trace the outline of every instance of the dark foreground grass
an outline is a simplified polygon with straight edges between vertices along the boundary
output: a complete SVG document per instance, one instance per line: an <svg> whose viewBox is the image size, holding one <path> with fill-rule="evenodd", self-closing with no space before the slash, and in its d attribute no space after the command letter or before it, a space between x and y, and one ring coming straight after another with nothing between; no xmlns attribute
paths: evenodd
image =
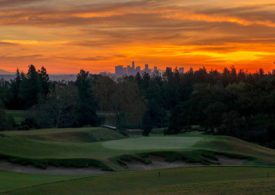
<svg viewBox="0 0 275 195"><path fill-rule="evenodd" d="M78 177L58 176L39 175L31 174L26 174L14 173L10 172L0 171L0 193L2 193L6 191L17 189L21 189L25 187L35 186L43 184L50 183L67 180L68 179L73 179Z"/></svg>
<svg viewBox="0 0 275 195"><path fill-rule="evenodd" d="M10 190L8 194L93 194L274 194L275 188L275 168L238 167L202 167L198 168L182 168L161 170L130 172L124 172L78 179L67 181L29 187L21 189Z"/></svg>

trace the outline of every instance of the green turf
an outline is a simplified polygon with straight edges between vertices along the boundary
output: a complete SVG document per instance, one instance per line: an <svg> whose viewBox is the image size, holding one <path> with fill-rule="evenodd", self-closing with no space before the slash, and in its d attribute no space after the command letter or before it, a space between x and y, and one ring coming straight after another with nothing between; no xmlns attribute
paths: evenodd
<svg viewBox="0 0 275 195"><path fill-rule="evenodd" d="M86 127L88 128L79 128L57 129L44 129L40 130L22 131L13 131L3 133L6 135L21 137L25 138L29 138L33 140L49 141L58 142L91 142L102 141L120 139L124 137L120 134L112 130L107 129L98 127L99 128L90 128Z"/></svg>
<svg viewBox="0 0 275 195"><path fill-rule="evenodd" d="M207 164L207 158L214 158L216 154L222 154L240 158L246 157L250 161L246 164L275 164L275 151L261 146L230 137L201 135L160 136L127 138L121 139L123 137L110 130L99 128L85 128L83 129L39 130L35 131L23 132L18 131L12 132L3 132L0 136L0 157L23 164L31 164L41 166L53 165L68 166L79 166L98 165L120 170L124 168L117 165L121 163L120 159L137 158L144 162L149 162L147 158L149 154L156 154L164 157L170 161L184 159L188 161ZM95 138L87 137L80 135L84 132L87 136L88 132L97 132L95 137L102 139L106 139L105 135L109 134L108 139L120 138L118 140L95 142Z"/></svg>
<svg viewBox="0 0 275 195"><path fill-rule="evenodd" d="M172 136L166 137L153 137L133 138L121 139L120 141L123 143L129 143L130 145L126 145L121 149L117 141L116 142L110 141L90 143L67 143L44 141L33 140L16 136L5 136L0 138L0 154L4 154L14 156L37 158L80 158L110 158L119 155L136 153L137 149L140 152L146 152L180 150L188 148L189 143L191 148L191 143L195 144L195 142L191 142L188 140L193 139L198 141L202 139L198 138L189 138ZM150 148L148 144L152 139L155 143L155 147ZM172 143L176 140L178 140L178 144L173 146ZM183 148L180 148L179 145L184 146ZM147 144L146 148L143 144ZM184 145L187 143L186 147ZM114 145L114 148L111 147ZM137 142L136 140L140 140Z"/></svg>
<svg viewBox="0 0 275 195"><path fill-rule="evenodd" d="M50 183L67 180L70 179L74 179L78 177L60 176L54 176L42 175L28 174L24 174L8 172L0 171L0 193L6 191L32 186L34 186L43 184Z"/></svg>
<svg viewBox="0 0 275 195"><path fill-rule="evenodd" d="M195 134L186 134L175 136L164 136L156 135L149 137L132 137L126 138L113 131L102 128L83 128L79 129L52 129L28 131L12 131L0 133L0 157L13 162L45 167L49 165L77 167L95 166L105 169L112 169L118 171L125 170L123 163L132 159L138 160L147 163L150 155L164 156L168 161L179 160L185 160L189 162L195 162L208 163L207 159L212 159L221 154L247 160L247 165L275 165L275 151L271 149L230 137ZM251 167L198 167L196 168L185 168L132 172L115 172L100 176L80 178L39 175L30 175L5 172L0 172L0 192L8 192L12 194L107 194L111 193L118 194L206 194L268 194L275 191L275 168Z"/></svg>
<svg viewBox="0 0 275 195"><path fill-rule="evenodd" d="M202 137L174 137L154 136L156 137L152 137L144 138L144 137L128 139L110 141L108 142L104 142L102 145L107 148L111 149L120 150L135 150L139 151L150 150L179 150L183 149L190 148L203 139Z"/></svg>
<svg viewBox="0 0 275 195"><path fill-rule="evenodd" d="M84 178L61 182L36 186L32 186L20 189L10 191L10 194L52 194L50 195L59 194L123 194L274 194L275 188L275 168L235 167L204 167L202 168L182 168L150 171L128 172L117 173L99 176Z"/></svg>

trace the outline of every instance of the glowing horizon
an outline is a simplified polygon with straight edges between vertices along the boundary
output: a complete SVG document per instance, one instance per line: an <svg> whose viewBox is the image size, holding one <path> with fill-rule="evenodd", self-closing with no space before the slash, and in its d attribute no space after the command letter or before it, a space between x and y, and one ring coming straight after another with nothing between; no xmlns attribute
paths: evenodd
<svg viewBox="0 0 275 195"><path fill-rule="evenodd" d="M248 71L254 71L262 68L268 71L275 68L275 18L274 14L275 4L272 0L253 1L237 0L228 1L220 0L199 0L195 2L184 0L82 0L75 1L69 0L61 0L57 1L51 0L0 0L0 68L12 72L18 69L25 70L29 64L34 64L38 67L45 66L50 73L75 73L82 69L92 72L113 72L115 65L126 65L133 61L142 66L146 64L157 65L161 70L168 66L176 67L195 68L203 67L221 70L225 67L234 67Z"/></svg>

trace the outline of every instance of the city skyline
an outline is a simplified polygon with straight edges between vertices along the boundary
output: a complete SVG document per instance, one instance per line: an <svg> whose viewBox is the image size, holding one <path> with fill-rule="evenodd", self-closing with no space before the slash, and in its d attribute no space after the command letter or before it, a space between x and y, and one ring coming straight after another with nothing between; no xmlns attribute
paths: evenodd
<svg viewBox="0 0 275 195"><path fill-rule="evenodd" d="M260 68L253 70L255 71L250 71L234 66L225 66L221 69L208 68L204 66L199 66L195 68L194 69L192 65L180 65L182 66L166 65L162 66L149 64L147 63L143 64L139 64L135 61L131 61L131 64L127 63L115 65L114 64L110 70L111 71L100 71L96 72L87 70L88 69L80 69L75 72L67 72L69 73L63 72L58 73L47 71L51 75L76 75L78 74L80 70L83 70L95 75L99 74L106 75L131 76L135 76L138 73L142 74L147 73L152 76L160 76L169 69L173 72L177 71L180 73L185 73L189 71L197 71L203 69L204 69L208 72L215 71L221 72L225 71L225 69L229 70L233 68L234 69L238 72L255 73L259 72L260 71L264 71L265 73L272 74L275 72L275 67L269 70L265 70L264 68L258 67ZM11 76L16 74L16 71L26 73L30 65L33 65L38 68L45 67L48 71L48 67L43 65L39 66L35 64L29 64L21 69L17 68L12 71L8 71L4 69L0 69L0 76L5 76L3 75Z"/></svg>
<svg viewBox="0 0 275 195"><path fill-rule="evenodd" d="M200 0L196 1L176 0L116 0L80 0L76 1L70 0L61 0L57 1L51 0L0 0L0 69L12 72L17 68L25 70L30 63L39 66L46 66L51 73L75 73L81 69L97 73L105 71L110 72L115 64L122 64L133 59L139 64L158 64L160 69L164 69L167 65L175 67L184 66L188 70L191 66L195 69L203 66L209 69L216 69L221 70L225 67L233 66L250 72L262 68L268 71L274 69L275 53L275 19L274 15L275 5L273 0L252 1L240 0L227 1L223 0Z"/></svg>
<svg viewBox="0 0 275 195"><path fill-rule="evenodd" d="M145 74L145 73L150 75L151 76L162 76L163 72L165 72L168 68L173 70L173 68L169 66L166 66L164 70L162 70L157 66L159 65L155 65L151 67L149 64L144 64L143 67L141 65L137 65L134 60L133 62L129 65L123 66L124 65L119 65L115 66L114 76L120 77L123 76L136 76L138 73L142 75ZM177 70L178 68L179 73L184 73L184 68L182 67L176 67Z"/></svg>
<svg viewBox="0 0 275 195"><path fill-rule="evenodd" d="M167 66L163 69L160 69L158 65L142 64L138 65L135 61L132 61L131 64L125 65L117 65L113 66L113 70L109 71L93 72L89 72L92 74L109 74L121 76L134 76L138 73L142 74L147 73L150 75L161 76L161 74L167 70L167 68L168 68L174 71L177 69L180 73L184 73L185 68L183 67L177 67L173 68L173 66ZM18 69L13 71L14 72L9 72L3 69L0 69L0 74L1 76L6 75L11 76L15 74L17 70L20 72L25 72L25 69L28 69L29 66L27 66L23 69ZM63 73L57 74L56 75L75 75L79 72L74 72L76 73L69 73L67 74ZM47 70L47 67L43 66L40 67L45 67ZM49 73L52 75L55 75L55 74L53 74ZM39 68L39 66L36 67Z"/></svg>

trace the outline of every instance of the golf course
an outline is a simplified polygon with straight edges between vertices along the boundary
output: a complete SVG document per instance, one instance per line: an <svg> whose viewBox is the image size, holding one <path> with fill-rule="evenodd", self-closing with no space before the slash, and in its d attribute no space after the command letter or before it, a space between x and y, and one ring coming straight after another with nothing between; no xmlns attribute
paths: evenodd
<svg viewBox="0 0 275 195"><path fill-rule="evenodd" d="M231 137L206 135L198 133L188 133L175 136L165 136L157 133L147 137L135 135L124 136L113 130L99 127L98 128L54 129L23 131L4 131L0 133L0 154L1 158L0 167L0 192L11 194L46 194L111 194L166 194L199 193L218 194L222 193L233 194L252 193L256 194L263 193L271 193L275 188L273 184L275 180L275 151L271 149ZM228 186L233 187L228 190Z"/></svg>

